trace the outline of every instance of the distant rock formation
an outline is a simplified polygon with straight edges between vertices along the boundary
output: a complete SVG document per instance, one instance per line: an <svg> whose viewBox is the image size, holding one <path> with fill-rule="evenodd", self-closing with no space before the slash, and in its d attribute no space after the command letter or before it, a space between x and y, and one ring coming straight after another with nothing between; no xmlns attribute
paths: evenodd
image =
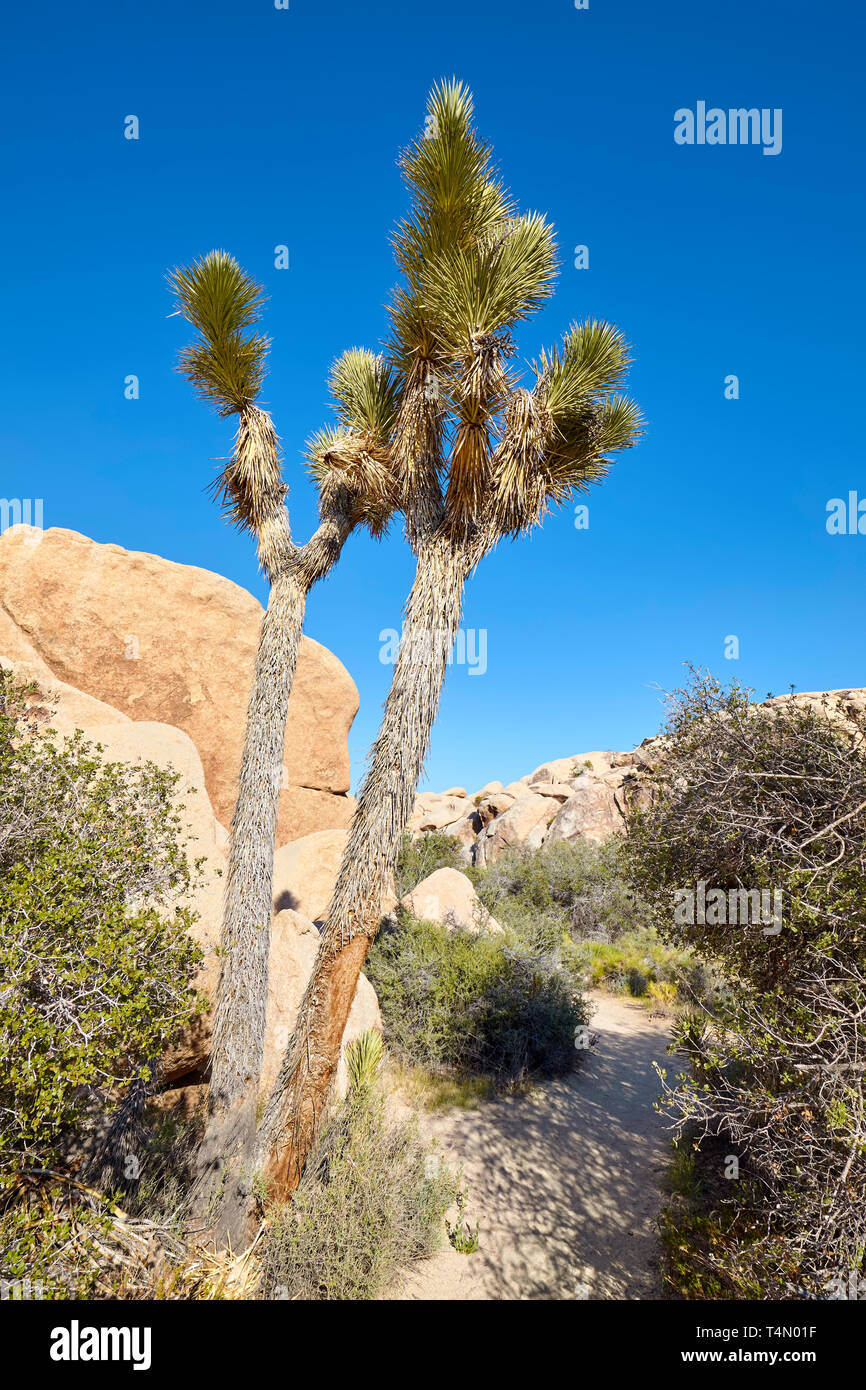
<svg viewBox="0 0 866 1390"><path fill-rule="evenodd" d="M535 850L558 841L586 840L597 844L624 830L627 812L648 798L645 773L663 757L664 737L648 738L630 752L596 751L550 760L526 776L505 786L499 781L489 782L472 795L460 786L439 794L426 792L418 795L407 829L416 835L442 830L460 843L465 861L481 867L495 862L507 849ZM769 698L765 703L769 707L793 700L797 705L825 710L829 717L852 730L852 719L866 716L866 689L854 688L820 692L805 692Z"/></svg>

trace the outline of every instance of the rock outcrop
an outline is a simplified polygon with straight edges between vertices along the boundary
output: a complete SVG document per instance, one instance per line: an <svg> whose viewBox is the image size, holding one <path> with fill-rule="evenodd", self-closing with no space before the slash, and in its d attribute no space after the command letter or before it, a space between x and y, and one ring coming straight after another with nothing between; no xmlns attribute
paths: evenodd
<svg viewBox="0 0 866 1390"><path fill-rule="evenodd" d="M417 835L435 829L444 831L459 843L465 860L479 866L492 865L506 850L534 850L559 840L575 841L580 838L597 844L623 829L626 809L642 795L640 777L652 760L652 747L658 740L648 740L631 752L596 751L548 761L523 778L504 787L500 781L490 782L466 799L454 795L463 788L453 788L439 795L427 792L418 797L408 829Z"/></svg>
<svg viewBox="0 0 866 1390"><path fill-rule="evenodd" d="M13 526L0 539L0 650L12 659L28 662L42 676L113 708L116 718L169 724L189 734L201 757L208 794L220 823L230 824L242 749L245 717L263 609L257 600L240 586L210 571L89 539L73 531ZM341 662L321 644L303 637L288 715L277 844L319 831L348 827L354 805L348 793L350 775L347 736L358 707L357 689Z"/></svg>
<svg viewBox="0 0 866 1390"><path fill-rule="evenodd" d="M425 792L418 796L407 829L416 834L441 829L459 843L464 861L480 866L490 865L510 849L531 851L559 841L600 843L624 830L627 812L649 798L646 775L663 757L665 737L657 736L646 739L632 751L595 751L549 760L524 777L505 786L499 781L490 781L467 799L459 787L440 794ZM866 716L866 689L854 688L819 692L802 692L770 698L762 704L772 706L792 701L802 707L821 711L853 733Z"/></svg>
<svg viewBox="0 0 866 1390"><path fill-rule="evenodd" d="M417 918L442 924L450 930L460 930L475 934L486 932L500 933L502 928L483 906L469 878L456 869L444 867L435 871L423 880L401 900L404 907Z"/></svg>
<svg viewBox="0 0 866 1390"><path fill-rule="evenodd" d="M275 913L291 908L314 922L324 919L332 896L348 835L346 830L318 831L285 845L276 851L274 862L273 893Z"/></svg>

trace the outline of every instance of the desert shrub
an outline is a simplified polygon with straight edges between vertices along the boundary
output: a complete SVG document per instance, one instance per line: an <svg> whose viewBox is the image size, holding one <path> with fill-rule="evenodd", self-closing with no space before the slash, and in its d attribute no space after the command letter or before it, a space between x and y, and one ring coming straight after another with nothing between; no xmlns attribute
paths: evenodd
<svg viewBox="0 0 866 1390"><path fill-rule="evenodd" d="M501 921L523 931L540 914L577 939L615 940L621 933L641 925L645 919L644 906L619 867L619 844L614 840L599 846L583 841L554 843L534 852L509 850L494 863L474 873L475 888L486 907Z"/></svg>
<svg viewBox="0 0 866 1390"><path fill-rule="evenodd" d="M650 1000L650 1011L655 1014L663 1016L673 1013L677 994L676 986L669 982L663 981L661 982L650 982L646 990Z"/></svg>
<svg viewBox="0 0 866 1390"><path fill-rule="evenodd" d="M713 972L686 946L675 947L662 940L650 920L649 907L631 885L622 864L622 847L616 839L599 846L584 842L558 842L534 852L511 850L490 866L474 872L473 879L483 903L529 951L551 954L579 981L645 999L652 984L669 983L678 987L685 998L701 998L713 991Z"/></svg>
<svg viewBox="0 0 866 1390"><path fill-rule="evenodd" d="M267 1299L372 1300L387 1292L402 1269L434 1252L443 1237L443 1215L456 1196L456 1182L445 1164L421 1142L414 1121L390 1117L381 1081L367 1072L360 1085L350 1057L350 1073L356 1081L347 1098L336 1107L319 1140L290 1204L272 1213L262 1249L260 1297Z"/></svg>
<svg viewBox="0 0 866 1390"><path fill-rule="evenodd" d="M458 842L444 831L435 831L416 837L404 832L395 875L397 897L401 898L411 891L420 882L439 868L448 867L464 868Z"/></svg>
<svg viewBox="0 0 866 1390"><path fill-rule="evenodd" d="M802 707L791 701L755 707L744 690L696 673L690 687L672 698L662 759L653 781L653 803L632 817L626 856L663 938L690 947L722 970L727 984L704 1009L705 1029L689 1021L687 1043L693 1075L665 1085L665 1102L681 1134L690 1125L701 1135L724 1135L747 1154L753 1182L727 1184L720 1250L744 1287L760 1287L764 1297L789 1296L796 1287L820 1295L830 1278L863 1268L866 1239L866 1103L863 1056L866 984L866 722L854 711L846 727L824 707ZM780 893L783 907L780 931L775 920L728 924L719 909L741 890ZM711 910L689 911L687 897L702 881Z"/></svg>
<svg viewBox="0 0 866 1390"><path fill-rule="evenodd" d="M718 972L709 963L701 961L691 949L662 939L655 927L644 926L623 933L613 942L593 940L577 942L572 958L574 965L592 985L610 989L627 990L635 997L648 998L653 985L671 985L684 1002L696 1002L713 999L718 988Z"/></svg>
<svg viewBox="0 0 866 1390"><path fill-rule="evenodd" d="M181 903L194 874L180 844L181 819L170 798L177 778L152 764L130 766L104 762L80 732L63 743L36 727L48 714L35 703L39 694L0 669L0 1079L0 1169L6 1177L16 1168L51 1164L63 1132L110 1108L126 1087L146 1084L163 1049L197 1007L191 981L201 955L188 934L195 916Z"/></svg>
<svg viewBox="0 0 866 1390"><path fill-rule="evenodd" d="M575 981L553 956L530 953L512 938L455 931L402 914L396 926L381 931L367 957L366 971L377 991L389 1042L400 1060L434 1071L450 1070L462 1075L488 1075L504 1086L518 1081L529 1074L556 1075L573 1066L575 1029L587 1018Z"/></svg>
<svg viewBox="0 0 866 1390"><path fill-rule="evenodd" d="M25 1297L52 1300L96 1298L106 1276L104 1249L113 1227L112 1204L99 1200L97 1193L88 1198L73 1187L35 1180L0 1186L0 1298ZM111 1280L111 1297L117 1292L118 1279Z"/></svg>

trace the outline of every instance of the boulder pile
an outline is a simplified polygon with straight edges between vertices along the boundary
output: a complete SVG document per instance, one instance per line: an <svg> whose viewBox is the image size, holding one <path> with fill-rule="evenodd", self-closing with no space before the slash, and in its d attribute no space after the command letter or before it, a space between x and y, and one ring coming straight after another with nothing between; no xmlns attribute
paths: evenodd
<svg viewBox="0 0 866 1390"><path fill-rule="evenodd" d="M480 867L494 863L507 849L535 850L559 840L574 841L580 839L598 843L623 830L626 811L642 795L641 774L651 765L655 740L648 740L631 752L595 751L549 761L518 781L505 785L494 780L470 795L460 786L439 794L423 793L417 799L407 829L416 835L443 830L461 845L465 861Z"/></svg>

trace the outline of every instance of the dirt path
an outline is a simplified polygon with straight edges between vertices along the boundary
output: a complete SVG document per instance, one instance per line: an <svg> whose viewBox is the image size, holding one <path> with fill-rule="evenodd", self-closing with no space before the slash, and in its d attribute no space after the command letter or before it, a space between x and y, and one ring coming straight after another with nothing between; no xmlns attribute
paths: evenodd
<svg viewBox="0 0 866 1390"><path fill-rule="evenodd" d="M660 1200L659 1182L669 1147L660 1118L652 1108L660 1084L651 1063L671 1064L666 1054L667 1028L634 1002L596 993L591 1029L599 1037L579 1071L564 1080L546 1083L531 1095L494 1101L479 1109L424 1117L423 1130L439 1140L444 1158L462 1166L470 1191L467 1217L481 1220L480 1249L472 1255L460 1255L449 1246L408 1276L397 1297L404 1300L493 1299L651 1299L660 1297L655 1261L657 1253L655 1218Z"/></svg>

